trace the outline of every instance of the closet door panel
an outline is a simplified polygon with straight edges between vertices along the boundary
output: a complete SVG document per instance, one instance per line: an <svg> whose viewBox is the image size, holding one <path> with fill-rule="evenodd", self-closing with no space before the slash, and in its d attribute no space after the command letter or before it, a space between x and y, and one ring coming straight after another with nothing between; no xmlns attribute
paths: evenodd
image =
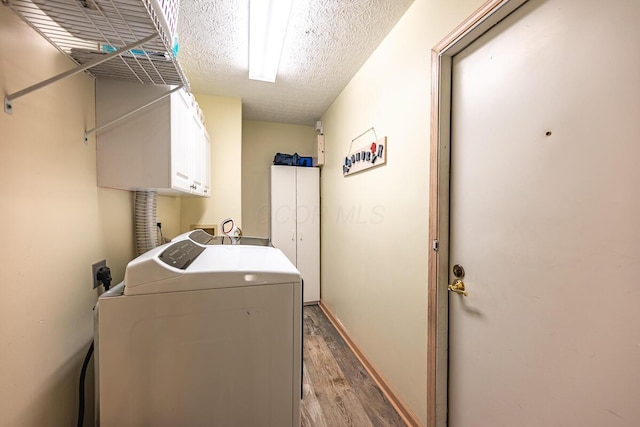
<svg viewBox="0 0 640 427"><path fill-rule="evenodd" d="M304 280L304 303L317 302L320 298L320 273L319 269L320 251L320 238L319 234L320 220L319 181L319 168L297 168L296 204L297 218L297 261L296 265Z"/></svg>
<svg viewBox="0 0 640 427"><path fill-rule="evenodd" d="M295 266L297 257L296 250L297 241L296 236L296 168L285 166L271 166L271 185L270 220L271 229L270 232L273 245L282 251Z"/></svg>

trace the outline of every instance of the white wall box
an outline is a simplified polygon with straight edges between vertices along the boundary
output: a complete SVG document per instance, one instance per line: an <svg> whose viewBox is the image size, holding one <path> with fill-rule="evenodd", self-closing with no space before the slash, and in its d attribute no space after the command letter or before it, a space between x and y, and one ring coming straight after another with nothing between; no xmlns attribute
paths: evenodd
<svg viewBox="0 0 640 427"><path fill-rule="evenodd" d="M300 272L303 279L303 300L305 304L312 304L320 301L320 211L319 188L319 169L309 167L271 166L270 216L270 235L273 245L283 251Z"/></svg>
<svg viewBox="0 0 640 427"><path fill-rule="evenodd" d="M98 186L130 190L143 190L156 189L160 195L187 195L210 196L210 142L197 105L192 96L183 90L178 90L143 109L99 131L97 135L97 176ZM96 82L96 115L98 124L108 123L144 104L151 102L169 91L168 86L146 85L118 80L98 78Z"/></svg>
<svg viewBox="0 0 640 427"><path fill-rule="evenodd" d="M325 162L325 138L323 134L319 134L318 136L317 134L317 166L323 166Z"/></svg>

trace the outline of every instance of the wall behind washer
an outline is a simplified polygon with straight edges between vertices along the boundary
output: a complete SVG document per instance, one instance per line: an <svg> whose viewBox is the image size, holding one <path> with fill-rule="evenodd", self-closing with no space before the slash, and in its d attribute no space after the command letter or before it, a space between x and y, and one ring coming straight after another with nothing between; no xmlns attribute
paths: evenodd
<svg viewBox="0 0 640 427"><path fill-rule="evenodd" d="M243 234L252 236L269 237L269 221L270 167L273 163L274 155L279 152L292 154L296 152L300 155L312 157L316 156L316 132L313 126L296 125L244 120L242 126L243 131L242 146L242 214Z"/></svg>
<svg viewBox="0 0 640 427"><path fill-rule="evenodd" d="M83 142L83 131L95 126L95 93L93 79L85 74L79 74L15 100L11 117L0 111L0 278L0 427L70 426L76 424L78 380L83 359L93 335L93 310L98 294L92 288L91 263L107 258L115 282L122 280L126 263L134 257L131 192L100 188L96 184L96 168L95 135L86 146ZM13 93L71 68L74 64L25 24L7 7L0 7L0 93ZM93 385L90 377L87 382L87 406L85 425L93 425Z"/></svg>

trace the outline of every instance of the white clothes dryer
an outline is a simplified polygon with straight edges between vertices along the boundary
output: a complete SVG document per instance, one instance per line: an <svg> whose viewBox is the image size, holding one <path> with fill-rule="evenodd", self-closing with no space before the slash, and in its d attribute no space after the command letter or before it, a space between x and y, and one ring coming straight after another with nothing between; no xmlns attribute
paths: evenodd
<svg viewBox="0 0 640 427"><path fill-rule="evenodd" d="M175 241L156 248L131 261L127 266L124 281L101 296L96 307L95 324L96 410L97 425L105 427L152 426L156 427L197 426L245 427L250 426L299 427L302 372L302 282L300 274L282 252L261 239L247 240L248 244L223 244L201 230L181 236Z"/></svg>

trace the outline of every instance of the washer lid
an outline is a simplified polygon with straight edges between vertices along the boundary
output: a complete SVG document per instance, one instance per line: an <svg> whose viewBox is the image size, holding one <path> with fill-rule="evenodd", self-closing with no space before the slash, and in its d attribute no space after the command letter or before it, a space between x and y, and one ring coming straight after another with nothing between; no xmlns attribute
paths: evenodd
<svg viewBox="0 0 640 427"><path fill-rule="evenodd" d="M300 273L278 248L264 246L228 245L209 245L204 247L189 240L182 240L155 248L130 262L125 271L125 295L135 295L184 291L297 282L301 281Z"/></svg>

